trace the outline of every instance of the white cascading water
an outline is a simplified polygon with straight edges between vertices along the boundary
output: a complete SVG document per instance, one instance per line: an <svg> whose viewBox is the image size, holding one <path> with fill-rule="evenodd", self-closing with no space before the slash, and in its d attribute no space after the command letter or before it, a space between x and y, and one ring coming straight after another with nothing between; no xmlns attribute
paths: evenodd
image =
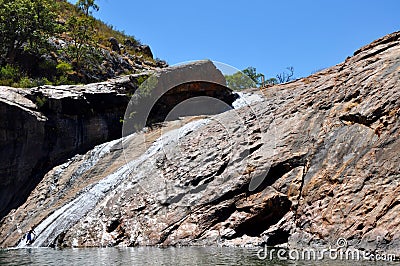
<svg viewBox="0 0 400 266"><path fill-rule="evenodd" d="M105 154L109 153L114 146L122 141L121 139L117 139L112 141L95 146L88 154L89 156L78 168L71 176L71 179L74 179L78 177L83 174L96 164ZM70 160L65 163L59 166L57 170L55 171L54 175L58 176L62 175L67 167L71 164L72 160ZM60 216L69 206L72 202L55 211L51 216L47 217L52 219L49 220L53 220ZM25 236L23 240L18 244L18 247L27 247ZM36 230L41 231L45 228L46 225L42 223L43 224L39 229L39 225ZM28 245L31 247L36 245ZM34 232L38 235L38 232ZM53 199L56 200L58 199Z"/></svg>
<svg viewBox="0 0 400 266"><path fill-rule="evenodd" d="M106 154L109 153L112 148L123 141L123 139L118 139L112 141L95 146L94 148L87 153L88 158L83 161L79 166L76 171L74 171L71 175L69 182L72 182L90 169ZM61 175L63 175L65 171L68 167L74 160L77 156L74 157L63 164L57 167L57 168L54 172L53 177L56 181ZM54 199L55 202L58 199ZM77 159L80 160L79 156Z"/></svg>
<svg viewBox="0 0 400 266"><path fill-rule="evenodd" d="M234 109L238 109L242 107L250 105L254 103L264 101L264 98L259 94L253 93L235 92L234 93L238 95L238 98L232 103L232 107L233 105Z"/></svg>
<svg viewBox="0 0 400 266"><path fill-rule="evenodd" d="M112 174L109 175L95 184L87 187L79 196L54 212L39 224L34 230L37 236L35 240L29 247L46 247L52 245L58 236L67 230L75 224L91 210L111 191L116 188L121 181L129 177L133 168L134 172L142 163L161 150L164 145L175 143L184 136L209 122L208 118L191 122L178 129L172 130L166 133L156 140L148 150L138 158L124 165ZM98 157L93 159L92 163L88 164L86 170L90 169L103 155L110 151L111 147L121 140L117 140L102 145L97 151L101 150L103 152L95 152L92 154ZM27 247L24 239L19 243L18 247ZM144 175L138 175L139 178ZM83 170L81 174L85 172Z"/></svg>

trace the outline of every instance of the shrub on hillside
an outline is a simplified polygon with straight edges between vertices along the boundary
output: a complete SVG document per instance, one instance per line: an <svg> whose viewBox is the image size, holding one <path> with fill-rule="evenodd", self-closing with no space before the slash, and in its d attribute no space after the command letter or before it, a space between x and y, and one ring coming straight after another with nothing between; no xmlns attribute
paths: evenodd
<svg viewBox="0 0 400 266"><path fill-rule="evenodd" d="M0 68L0 85L5 86L12 86L14 83L19 81L22 75L18 67L8 64L3 67Z"/></svg>

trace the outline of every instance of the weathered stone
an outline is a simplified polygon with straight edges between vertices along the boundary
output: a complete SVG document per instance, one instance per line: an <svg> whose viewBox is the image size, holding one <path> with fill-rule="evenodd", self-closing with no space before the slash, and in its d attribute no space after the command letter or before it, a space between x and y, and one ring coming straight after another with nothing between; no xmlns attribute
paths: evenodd
<svg viewBox="0 0 400 266"><path fill-rule="evenodd" d="M149 57L149 58L153 58L153 54L149 46L147 45L140 45L135 47L135 51L143 54Z"/></svg>
<svg viewBox="0 0 400 266"><path fill-rule="evenodd" d="M71 164L54 168L32 193L24 205L11 213L1 222L0 246L14 246L28 227L40 225L43 219L78 195L87 195L80 180L93 184L127 166L126 162L144 158L131 172L105 195L96 199L95 206L66 226L56 219L51 224L57 229L64 230L60 242L67 246L150 245L258 245L262 243L299 248L313 246L324 247L335 246L337 238L345 238L354 248L377 250L394 253L399 257L400 243L399 194L400 156L399 122L400 110L400 32L396 32L361 49L343 63L296 81L271 87L262 92L267 100L250 106L213 116L208 120L199 120L193 130L180 135L177 141L169 140L148 157L142 157L146 149L141 143L153 144L160 130L169 131L171 126L127 137L120 146L116 144L90 168L72 179L69 175L76 172L74 167L85 163L89 154L75 159ZM51 187L55 172L60 172L58 180L65 180ZM37 195L50 190L42 203ZM62 185L71 179L74 188ZM50 236L44 243L54 243L54 236Z"/></svg>
<svg viewBox="0 0 400 266"><path fill-rule="evenodd" d="M147 79L151 72L121 77L104 82L81 86L46 86L24 90L5 87L0 88L0 192L0 217L4 216L12 209L21 205L32 190L49 170L77 153L85 152L98 144L122 137L122 122L130 97L140 85L139 80ZM167 112L184 99L189 98L193 95L209 95L228 102L232 102L232 91L224 87L215 85L203 91L201 85L194 83L178 91L165 87L166 94L159 101L165 107L154 111L151 115L155 117L165 117ZM197 79L205 75L216 83L224 81L224 77L209 60L204 62L168 69L162 72L152 74L167 80L172 80L171 76L175 69L182 71L189 77ZM199 75L201 69L208 69L205 73ZM157 120L150 117L149 121Z"/></svg>
<svg viewBox="0 0 400 266"><path fill-rule="evenodd" d="M120 137L122 125L119 121L123 115L129 99L126 95L119 94L117 90L100 90L101 84L80 87L43 87L26 90L13 89L4 87L0 88L0 121L1 125L0 182L0 217L4 216L9 210L16 207L25 201L30 192L48 170L75 154L89 150L97 144Z"/></svg>
<svg viewBox="0 0 400 266"><path fill-rule="evenodd" d="M117 39L113 37L111 37L107 40L110 42L112 50L118 53L120 53L121 52L120 47L120 45Z"/></svg>

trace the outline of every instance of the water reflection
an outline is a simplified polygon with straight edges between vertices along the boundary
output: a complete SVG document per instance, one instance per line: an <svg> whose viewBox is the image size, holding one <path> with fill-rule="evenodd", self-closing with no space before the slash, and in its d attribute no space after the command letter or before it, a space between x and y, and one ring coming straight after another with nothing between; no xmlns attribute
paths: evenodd
<svg viewBox="0 0 400 266"><path fill-rule="evenodd" d="M141 247L137 248L105 248L71 249L61 249L59 250L47 248L19 249L0 250L0 265L107 265L210 265L280 265L284 266L295 265L322 265L329 266L344 265L353 266L376 265L399 265L395 263L370 262L366 261L361 262L349 261L278 261L260 260L257 256L257 249L205 247L157 248L151 247Z"/></svg>

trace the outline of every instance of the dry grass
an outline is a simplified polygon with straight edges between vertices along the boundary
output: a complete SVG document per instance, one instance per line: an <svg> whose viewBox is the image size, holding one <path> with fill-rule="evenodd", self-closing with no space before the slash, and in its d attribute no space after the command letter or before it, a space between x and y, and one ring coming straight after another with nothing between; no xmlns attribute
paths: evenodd
<svg viewBox="0 0 400 266"><path fill-rule="evenodd" d="M116 39L119 43L124 44L125 40L130 40L133 44L138 45L142 44L134 36L126 35L123 31L116 30L112 25L109 25L100 20L95 19L95 40L100 47L111 51L111 47L109 42L109 38L112 37ZM56 0L56 13L58 14L58 18L61 23L65 23L71 16L78 16L80 15L74 5L70 3L65 0ZM133 48L126 48L122 51L129 54L137 56L149 61L154 62L154 59L135 51ZM62 37L66 39L70 39L68 35L64 33Z"/></svg>

